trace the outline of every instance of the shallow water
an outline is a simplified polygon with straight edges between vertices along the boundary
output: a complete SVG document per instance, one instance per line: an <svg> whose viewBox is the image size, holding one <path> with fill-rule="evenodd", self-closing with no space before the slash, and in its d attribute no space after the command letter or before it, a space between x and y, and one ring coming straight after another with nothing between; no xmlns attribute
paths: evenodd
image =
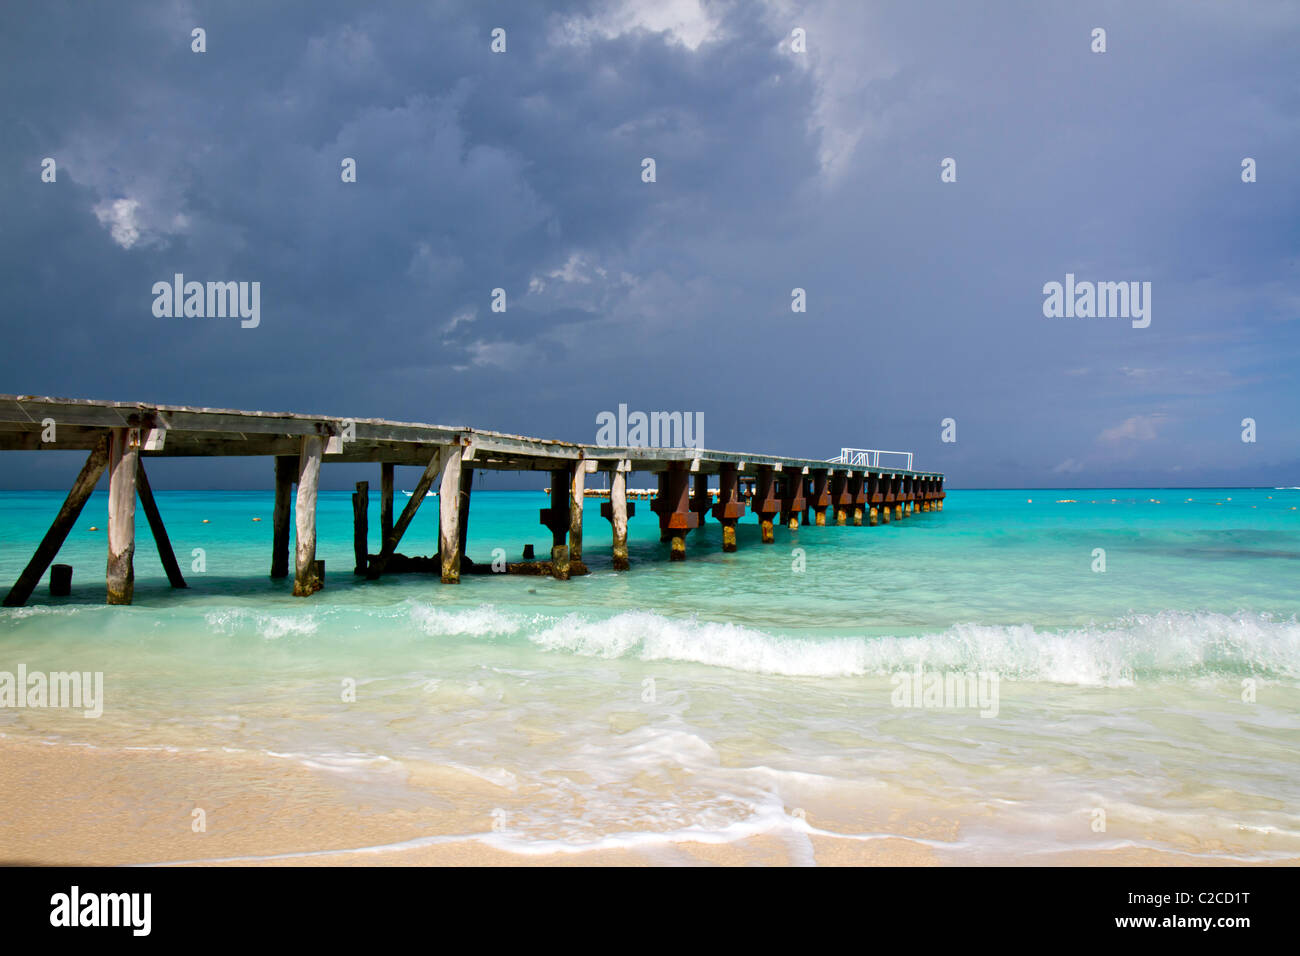
<svg viewBox="0 0 1300 956"><path fill-rule="evenodd" d="M322 495L318 555L326 560L326 590L304 601L269 577L271 495L258 493L157 493L191 589L170 591L140 515L135 606L103 607L104 496L92 498L58 560L75 566L73 597L51 600L42 584L32 608L0 610L0 670L104 672L103 716L89 720L73 709L0 708L0 733L105 746L249 751L280 755L353 779L364 792L396 801L429 799L412 781L440 768L459 768L494 784L501 798L482 804L490 841L520 851L746 835L804 817L814 827L848 835L911 834L954 854L1138 845L1250 860L1300 854L1296 744L1300 743L1300 490L950 491L944 510L873 528L778 528L776 545L762 546L753 516L741 522L738 553L722 554L719 525L689 535L687 562L670 564L646 501L630 523L632 572L613 573L597 500L587 500L585 558L593 574L567 582L503 575L467 576L454 588L417 574L367 583L352 576L350 495ZM550 538L538 523L541 493L475 491L467 550L476 561L517 560L525 542L544 554ZM60 494L0 493L0 577L13 581L59 505ZM982 680L983 701L899 696L934 675ZM424 507L402 543L406 554L434 551L437 508ZM190 569L200 548L207 570Z"/></svg>

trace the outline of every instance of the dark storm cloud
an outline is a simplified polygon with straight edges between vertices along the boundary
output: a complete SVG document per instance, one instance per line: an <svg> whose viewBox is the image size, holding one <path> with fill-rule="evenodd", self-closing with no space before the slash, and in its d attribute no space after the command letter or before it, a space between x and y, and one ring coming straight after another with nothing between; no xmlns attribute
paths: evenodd
<svg viewBox="0 0 1300 956"><path fill-rule="evenodd" d="M618 406L704 411L711 446L827 457L844 444L907 448L963 485L1221 481L1293 484L1299 446L1297 207L1300 13L1286 4L1053 4L677 3L45 5L7 9L0 37L5 142L0 148L0 270L7 300L0 391L408 418L591 441L596 412ZM1141 331L1120 320L1044 318L1041 287L1069 271L1083 279L1152 281L1153 323ZM154 318L151 285L180 271L189 279L261 281L262 324L247 331L231 320ZM31 456L4 480L20 486L44 478ZM1241 418L1259 420L1259 444L1239 442ZM1241 157L1259 161L1259 183L1240 182ZM40 183L40 160L58 159L58 183ZM957 159L958 182L939 183L939 161ZM808 313L790 313L790 290L807 289ZM1106 54L1088 50L1094 26L1108 29ZM507 53L489 52L491 29L507 29ZM944 417L958 420L957 444L939 442ZM807 29L808 53L790 51L792 27ZM357 159L358 182L340 182L342 158ZM207 53L190 52L190 30L207 30ZM640 181L644 156L657 159L658 182ZM508 312L491 311L492 289L506 289Z"/></svg>

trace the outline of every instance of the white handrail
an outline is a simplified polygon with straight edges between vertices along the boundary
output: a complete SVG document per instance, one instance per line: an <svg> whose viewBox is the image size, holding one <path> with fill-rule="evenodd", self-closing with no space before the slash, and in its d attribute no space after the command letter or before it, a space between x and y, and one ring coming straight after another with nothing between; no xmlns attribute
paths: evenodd
<svg viewBox="0 0 1300 956"><path fill-rule="evenodd" d="M843 464L853 467L870 468L880 468L880 455L901 455L906 457L905 470L913 470L913 452L907 452L876 449L842 448L839 457L828 459L828 463Z"/></svg>

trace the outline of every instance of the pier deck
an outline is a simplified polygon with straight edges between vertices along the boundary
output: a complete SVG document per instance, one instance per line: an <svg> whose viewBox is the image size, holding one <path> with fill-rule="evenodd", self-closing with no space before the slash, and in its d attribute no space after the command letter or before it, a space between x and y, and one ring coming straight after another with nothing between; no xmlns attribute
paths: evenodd
<svg viewBox="0 0 1300 956"><path fill-rule="evenodd" d="M185 587L148 483L143 462L156 457L268 456L276 459L272 577L287 577L290 511L295 529L294 594L308 596L324 584L315 553L315 509L321 464L335 462L381 464L380 551L369 555L366 548L368 482L359 482L356 495L357 573L375 579L387 571L405 531L435 481L439 481L439 560L443 583L459 581L474 470L538 471L548 473L552 507L541 510L540 521L554 534L549 572L560 579L586 572L582 560L582 517L586 475L605 471L610 477L609 499L600 508L612 524L614 566L627 569L627 520L636 506L627 502L626 474L650 471L658 476L658 492L651 504L673 560L684 559L686 535L712 515L724 526L723 550L735 550L735 524L749 509L758 516L764 543L772 543L773 522L825 524L828 511L837 524L872 525L943 507L943 474L913 469L853 467L818 459L685 448L615 447L535 438L467 427L286 413L22 396L0 395L0 450L84 450L90 453L61 510L4 604L24 605L44 574L104 471L109 473L107 602L129 604L132 597L135 500L139 496L173 586ZM423 467L423 472L399 519L393 521L393 467L398 465ZM717 491L709 489L708 476L716 476Z"/></svg>

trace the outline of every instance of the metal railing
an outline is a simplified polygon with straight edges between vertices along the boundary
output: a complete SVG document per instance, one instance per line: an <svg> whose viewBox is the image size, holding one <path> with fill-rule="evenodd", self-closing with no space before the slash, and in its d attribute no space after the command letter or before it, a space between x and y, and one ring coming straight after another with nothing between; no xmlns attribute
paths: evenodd
<svg viewBox="0 0 1300 956"><path fill-rule="evenodd" d="M913 452L908 452L873 449L842 448L839 457L828 459L828 463L843 464L850 467L873 468L880 468L880 455L896 455L905 456L906 460L905 470L912 470L913 464Z"/></svg>

